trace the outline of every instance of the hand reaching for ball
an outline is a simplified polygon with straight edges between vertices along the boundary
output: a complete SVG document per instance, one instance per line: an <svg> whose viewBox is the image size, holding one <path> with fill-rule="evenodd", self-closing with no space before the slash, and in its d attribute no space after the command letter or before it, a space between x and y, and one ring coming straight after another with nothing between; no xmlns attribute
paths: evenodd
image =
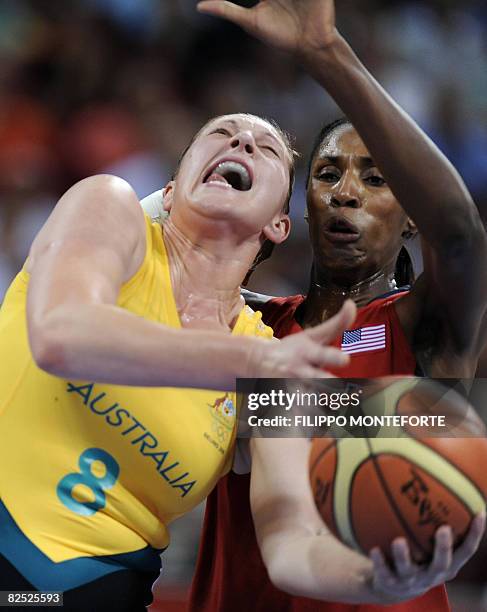
<svg viewBox="0 0 487 612"><path fill-rule="evenodd" d="M441 414L453 427L434 432L407 426L398 429L394 438L363 426L360 438L318 438L313 441L309 458L309 475L314 502L323 521L340 542L364 555L369 555L370 562L365 579L371 591L385 603L399 602L416 597L454 577L477 550L485 527L485 501L487 497L487 476L483 467L487 461L487 443L484 424L464 397L437 381L407 377L388 377L374 380L360 405L361 413L367 417L384 413L395 416Z"/></svg>
<svg viewBox="0 0 487 612"><path fill-rule="evenodd" d="M370 558L374 566L373 585L374 590L387 596L393 601L401 601L419 596L432 588L455 578L459 571L477 550L484 532L486 520L484 512L475 517L462 544L453 553L453 536L451 528L447 525L441 526L435 533L435 545L433 559L429 565L418 565L412 562L410 551L407 541L403 538L398 538L392 543L391 554L394 565L394 570L389 567L380 548L375 548L370 551Z"/></svg>

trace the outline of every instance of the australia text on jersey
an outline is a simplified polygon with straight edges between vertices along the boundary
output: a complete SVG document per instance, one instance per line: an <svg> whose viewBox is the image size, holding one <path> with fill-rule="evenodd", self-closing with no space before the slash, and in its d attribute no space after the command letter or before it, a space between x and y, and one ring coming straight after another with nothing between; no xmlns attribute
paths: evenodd
<svg viewBox="0 0 487 612"><path fill-rule="evenodd" d="M107 394L103 391L93 394L95 383L82 384L78 386L68 381L67 392L79 394L83 400L84 405L88 407L93 414L104 417L107 424L113 427L120 428L120 435L126 436L131 445L136 446L141 455L147 457L154 462L156 470L171 487L180 490L182 497L186 496L193 486L197 484L197 480L191 480L190 473L186 471L181 472L179 461L172 462L169 450L160 450L157 438L139 421L127 410L119 405L117 401L102 408L100 404L97 408L97 404L106 398Z"/></svg>

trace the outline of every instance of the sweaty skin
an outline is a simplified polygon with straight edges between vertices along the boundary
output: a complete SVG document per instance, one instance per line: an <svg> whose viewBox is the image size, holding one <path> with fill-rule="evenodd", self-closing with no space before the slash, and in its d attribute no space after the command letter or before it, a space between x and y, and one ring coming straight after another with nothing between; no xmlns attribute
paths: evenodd
<svg viewBox="0 0 487 612"><path fill-rule="evenodd" d="M138 386L175 386L232 390L237 377L253 376L262 370L272 376L321 376L319 364L345 362L339 352L322 345L332 333L354 317L354 308L349 304L330 327L324 326L289 343L269 343L256 338L235 338L228 333L241 305L238 288L264 240L282 242L289 232L289 220L283 209L289 185L290 154L273 126L258 118L245 115L232 115L209 122L196 136L182 161L176 180L170 182L164 191L164 208L172 213L167 233L171 277L181 315L182 329L173 329L136 316L115 306L120 287L139 269L145 255L145 220L135 194L128 184L114 177L101 176L85 179L70 189L62 198L32 245L27 265L30 276L27 316L31 349L37 364L43 369L59 377ZM251 190L241 191L206 183L204 179L215 163L229 157L247 164L253 177Z"/></svg>
<svg viewBox="0 0 487 612"><path fill-rule="evenodd" d="M397 302L396 313L424 374L436 377L473 377L480 351L484 345L486 330L482 320L487 300L487 239L478 212L459 174L411 118L393 101L361 63L336 28L334 0L262 0L249 10L222 0L206 0L197 4L200 11L232 21L265 43L295 55L335 101L357 130L340 129L325 144L321 153L332 156L338 181L330 177L322 181L314 170L308 201L311 240L320 257L313 274L309 299L299 314L304 325L327 319L349 295L359 304L367 294L387 287L403 234L412 230L407 217L412 220L425 241L425 270L408 295ZM476 550L484 528L484 515L476 518L464 545L452 555L452 531L447 525L437 530L434 560L426 569L412 565L406 540L398 539L392 546L396 572L389 570L379 549L371 552L371 566L362 564L328 535L327 548L316 535L320 521L312 519L312 500L287 486L289 474L305 479L305 473L289 466L284 478L281 447L276 440L251 440L252 463L251 501L257 536L266 567L275 586L292 593L333 601L390 603L410 599L453 577ZM360 238L356 243L332 243L325 233L326 219L333 211L353 220ZM303 440L286 441L292 467L308 456ZM363 180L375 166L387 183L387 190L375 178L378 193ZM272 500L279 500L279 515L271 514ZM316 574L305 562L313 558ZM321 154L315 164L328 165ZM386 217L377 213L384 206ZM293 565L283 562L293 558Z"/></svg>
<svg viewBox="0 0 487 612"><path fill-rule="evenodd" d="M179 312L185 326L194 328L222 326L228 329L243 305L238 289L242 276L242 262L247 260L251 251L259 248L261 243L261 225L266 222L267 211L260 204L264 199L281 202L285 199L289 183L289 167L293 160L275 128L260 118L248 115L221 116L209 122L199 133L200 147L192 147L183 158L175 185L171 182L164 192L164 207L172 212L165 226L165 235L171 261L171 277ZM236 191L224 180L204 180L210 168L224 160L240 161L248 165L252 186L248 191ZM275 210L274 226L268 229L272 239L280 239L279 232L285 237L289 229L287 216L282 215L282 205ZM245 231L250 236L236 249L230 246L234 242L233 229L228 227L231 218L239 228L239 232ZM197 226L190 220L195 213L200 221ZM215 250L213 243L220 245Z"/></svg>

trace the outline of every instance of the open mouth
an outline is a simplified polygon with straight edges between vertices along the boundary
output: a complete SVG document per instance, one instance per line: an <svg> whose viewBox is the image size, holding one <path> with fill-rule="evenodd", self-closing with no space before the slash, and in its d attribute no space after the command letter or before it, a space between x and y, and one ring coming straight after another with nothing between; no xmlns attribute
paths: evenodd
<svg viewBox="0 0 487 612"><path fill-rule="evenodd" d="M361 237L361 233L355 225L343 217L334 217L325 224L324 233L329 240L333 242L355 242Z"/></svg>
<svg viewBox="0 0 487 612"><path fill-rule="evenodd" d="M226 184L239 191L247 191L251 189L252 185L252 178L249 169L244 165L236 161L230 160L225 160L218 163L208 171L204 178L203 182L208 184L213 183Z"/></svg>

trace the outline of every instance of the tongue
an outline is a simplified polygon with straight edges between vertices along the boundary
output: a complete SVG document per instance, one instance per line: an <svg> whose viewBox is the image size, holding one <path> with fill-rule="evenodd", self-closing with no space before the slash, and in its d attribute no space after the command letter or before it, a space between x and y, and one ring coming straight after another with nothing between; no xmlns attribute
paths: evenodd
<svg viewBox="0 0 487 612"><path fill-rule="evenodd" d="M206 182L211 182L216 181L228 184L228 181L221 175L216 173L212 173L208 178Z"/></svg>

